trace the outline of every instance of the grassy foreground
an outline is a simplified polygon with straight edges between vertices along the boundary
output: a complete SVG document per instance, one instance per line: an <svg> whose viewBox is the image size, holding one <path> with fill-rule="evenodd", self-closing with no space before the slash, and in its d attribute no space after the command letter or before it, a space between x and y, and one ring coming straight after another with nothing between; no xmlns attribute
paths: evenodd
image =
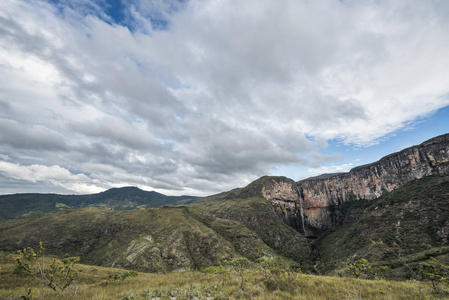
<svg viewBox="0 0 449 300"><path fill-rule="evenodd" d="M76 283L78 287L77 299L211 299L446 299L447 294L435 294L430 284L422 282L402 282L379 280L362 280L347 278L324 276L317 276L294 273L268 274L259 268L244 269L237 269L221 272L217 269L213 272L183 272L163 274L145 273L139 273L135 276L128 276L131 272L121 269L82 265L75 265L78 272ZM31 299L40 299L43 291L43 299L63 299L67 297L60 292L56 292L46 287L42 288L39 282L30 276L13 274L15 255L0 252L0 299L19 299L31 288Z"/></svg>

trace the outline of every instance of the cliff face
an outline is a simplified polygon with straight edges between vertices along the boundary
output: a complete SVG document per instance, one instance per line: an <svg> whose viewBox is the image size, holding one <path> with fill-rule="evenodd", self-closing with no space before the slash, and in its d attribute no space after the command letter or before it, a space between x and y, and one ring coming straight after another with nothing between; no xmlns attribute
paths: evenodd
<svg viewBox="0 0 449 300"><path fill-rule="evenodd" d="M262 195L271 203L274 210L285 222L298 231L306 235L303 211L302 206L302 200L300 196L300 191L297 185L293 180L283 177L277 177L269 179L262 188Z"/></svg>
<svg viewBox="0 0 449 300"><path fill-rule="evenodd" d="M372 200L409 182L430 175L444 175L449 174L449 133L427 141L417 146L411 147L385 157L374 163L354 168L350 172L338 174L324 178L309 179L298 182L296 187L287 180L280 182L269 181L264 187L263 194L265 198L271 202L276 212L289 224L307 236L316 236L334 225L339 211L339 206L348 201L363 199Z"/></svg>
<svg viewBox="0 0 449 300"><path fill-rule="evenodd" d="M350 172L339 174L323 179L315 179L300 181L298 185L301 191L303 204L306 227L316 235L333 225L333 217L339 205L347 201L363 199L372 200L409 182L430 175L442 175L449 174L449 133L427 141L417 146L411 147L385 157L374 163L354 168Z"/></svg>

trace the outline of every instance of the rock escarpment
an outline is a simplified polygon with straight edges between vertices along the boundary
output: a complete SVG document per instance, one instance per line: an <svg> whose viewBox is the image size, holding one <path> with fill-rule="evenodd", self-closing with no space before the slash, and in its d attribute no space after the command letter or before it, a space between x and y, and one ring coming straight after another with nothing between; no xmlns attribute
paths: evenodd
<svg viewBox="0 0 449 300"><path fill-rule="evenodd" d="M272 205L275 211L285 222L298 231L307 236L305 228L304 218L302 204L302 199L300 196L300 191L296 183L292 180L285 177L273 177L266 181L266 182L262 189L262 194Z"/></svg>
<svg viewBox="0 0 449 300"><path fill-rule="evenodd" d="M398 188L411 181L431 175L449 175L449 133L429 140L417 146L411 147L385 157L374 163L354 168L350 172L303 180L294 185L287 178L282 182L269 181L264 187L263 192L264 197L271 202L276 212L290 225L307 236L316 236L335 225L338 219L339 207L344 203L351 201L363 199L370 200L375 199L384 194Z"/></svg>

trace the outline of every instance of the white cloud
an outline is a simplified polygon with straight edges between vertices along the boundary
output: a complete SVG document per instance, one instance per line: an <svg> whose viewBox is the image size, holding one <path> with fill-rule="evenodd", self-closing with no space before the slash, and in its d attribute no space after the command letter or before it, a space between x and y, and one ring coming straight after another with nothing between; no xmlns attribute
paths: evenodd
<svg viewBox="0 0 449 300"><path fill-rule="evenodd" d="M209 193L232 188L282 166L314 167L312 172L336 171L338 167L318 167L336 160L339 155L319 153L326 147L326 140L338 140L348 145L366 146L449 104L449 63L448 4L440 1L285 1L283 5L271 0L225 1L129 1L122 24L114 24L112 19L93 1L61 2L58 8L44 1L3 0L0 4L0 154L20 168L3 172L3 176L12 179L45 181L75 191L99 189L123 184L144 186L170 193ZM78 182L39 177L45 168L57 168L73 170L87 177ZM19 157L37 157L25 161Z"/></svg>
<svg viewBox="0 0 449 300"><path fill-rule="evenodd" d="M89 184L91 181L88 176L81 174L73 174L68 170L56 165L51 166L39 165L31 165L25 166L13 163L2 161L0 161L0 173L5 177L12 179L25 181L34 183L39 182L47 182L53 185L62 187L66 189L81 193L90 193L94 191L97 192L105 190L96 186Z"/></svg>

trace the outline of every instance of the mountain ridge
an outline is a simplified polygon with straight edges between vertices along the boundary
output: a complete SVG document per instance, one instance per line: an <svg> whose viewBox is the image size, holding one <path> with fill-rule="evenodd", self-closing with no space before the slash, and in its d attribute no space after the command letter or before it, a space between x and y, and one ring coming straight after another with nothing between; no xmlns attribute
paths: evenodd
<svg viewBox="0 0 449 300"><path fill-rule="evenodd" d="M99 193L80 195L68 195L48 193L49 194L33 193L20 193L16 194L0 195L0 221L38 214L48 212L87 207L97 207L109 210L124 210L147 207L160 207L166 205L173 205L186 204L191 202L198 197L192 196L169 196L153 191L146 191L142 190L137 187L122 187L120 188L113 188Z"/></svg>
<svg viewBox="0 0 449 300"><path fill-rule="evenodd" d="M449 139L449 132L429 139L419 144L410 146L395 152L386 155L382 157L378 160L373 162L362 165L356 166L352 168L346 172L328 173L324 173L319 175L310 177L297 181L298 185L299 184L305 181L315 180L326 179L336 176L347 174L360 169L366 168L379 163L382 161L387 160L395 156L414 148L421 147L425 147L433 144L437 144L443 142L447 142Z"/></svg>
<svg viewBox="0 0 449 300"><path fill-rule="evenodd" d="M166 196L155 192L146 192L134 187L115 189L92 195L85 195L84 208L70 209L54 193L52 201L47 200L56 211L0 222L0 250L14 251L23 247L36 245L39 240L47 241L49 252L58 255L67 253L84 257L85 261L92 264L158 272L165 272L199 268L218 264L221 260L239 256L255 260L261 257L278 257L300 266L304 271L331 274L343 268L348 261L365 257L376 264L394 268L391 276L411 278L410 268L397 261L398 256L403 258L416 268L431 256L438 256L444 263L449 263L449 154L449 133L386 156L371 164L357 167L346 173L328 174L298 182L284 176L263 176L244 187L202 198L171 198L171 205L167 205ZM136 197L140 194L158 196L152 204L164 204L157 208L147 208ZM88 206L97 196L103 199L100 207ZM383 245L381 250L372 245ZM397 257L392 258L394 250Z"/></svg>
<svg viewBox="0 0 449 300"><path fill-rule="evenodd" d="M345 173L337 174L323 178L315 178L298 181L297 185L300 191L300 199L296 201L301 203L303 207L303 215L306 229L309 235L317 236L333 226L335 217L334 213L343 203L362 199L373 200L410 182L431 175L449 175L449 133L435 137L419 144L388 155L373 163L356 167Z"/></svg>
<svg viewBox="0 0 449 300"><path fill-rule="evenodd" d="M165 272L200 269L212 265L217 265L223 260L242 256L254 260L260 257L278 257L292 264L300 264L304 270L310 270L310 247L304 237L277 217L270 205L262 196L226 199L222 201L212 201L184 206L165 206L157 208L146 208L113 211L90 207L44 213L0 222L0 250L11 252L30 246L36 247L42 240L49 254L61 256L65 254L80 256L84 263L103 266L121 267L140 271Z"/></svg>

